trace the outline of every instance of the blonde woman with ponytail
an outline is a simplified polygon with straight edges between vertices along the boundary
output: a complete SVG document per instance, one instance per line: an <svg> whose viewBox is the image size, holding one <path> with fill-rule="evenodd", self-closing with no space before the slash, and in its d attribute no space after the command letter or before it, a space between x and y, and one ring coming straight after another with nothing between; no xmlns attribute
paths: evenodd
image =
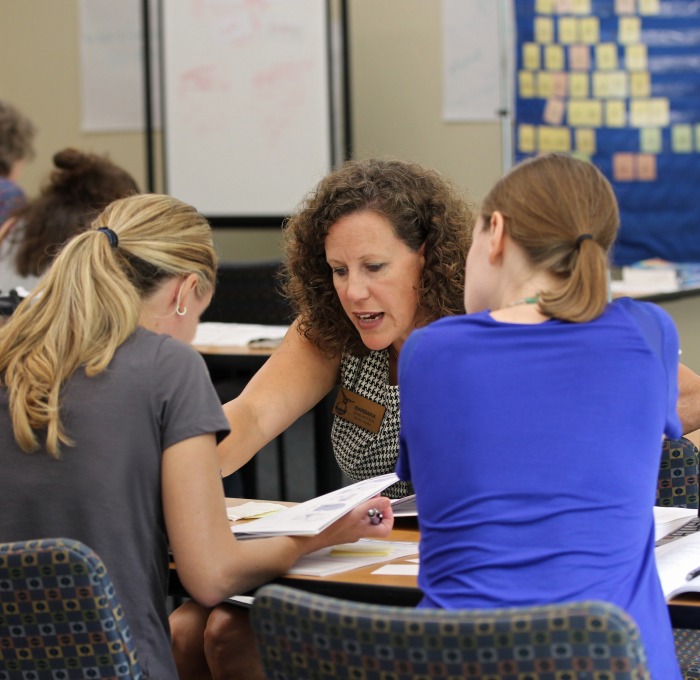
<svg viewBox="0 0 700 680"><path fill-rule="evenodd" d="M199 316L212 298L217 264L209 223L190 206L168 196L142 195L121 199L109 205L87 230L68 241L38 286L0 330L0 542L56 537L79 539L98 553L107 565L134 637L142 670L153 680L171 680L178 677L170 647L166 603L170 546L180 578L193 598L209 607L236 593L244 593L286 570L301 556L319 548L368 536L385 537L391 529L392 517L388 499L375 499L359 507L315 538L281 537L259 541L237 542L230 532L216 455L216 442L230 431L202 358L189 345L194 336ZM255 678L260 674L246 621L241 622L240 677ZM372 525L366 512L371 505L385 513L381 525Z"/></svg>
<svg viewBox="0 0 700 680"><path fill-rule="evenodd" d="M467 259L465 297L467 315L440 320L413 333L404 344L399 366L402 424L397 474L415 487L421 533L420 606L452 609L521 606L592 599L609 601L625 609L639 624L653 678L680 680L670 620L655 565L653 509L663 435L677 439L682 433L676 407L678 396L678 336L670 317L656 305L625 299L608 302L608 256L620 223L612 186L591 163L551 153L523 162L502 178L484 198Z"/></svg>

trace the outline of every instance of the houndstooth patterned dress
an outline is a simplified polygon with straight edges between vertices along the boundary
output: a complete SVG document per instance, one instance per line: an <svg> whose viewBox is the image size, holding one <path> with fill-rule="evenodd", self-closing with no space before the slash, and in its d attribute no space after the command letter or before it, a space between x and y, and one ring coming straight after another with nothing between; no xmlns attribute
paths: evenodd
<svg viewBox="0 0 700 680"><path fill-rule="evenodd" d="M380 430L376 435L337 416L334 417L331 436L336 459L340 467L349 478L357 481L395 471L398 456L400 420L399 386L389 384L389 350L379 350L361 358L344 355L341 364L340 386L386 407ZM400 482L388 488L384 494L392 498L399 498L414 492L408 483Z"/></svg>

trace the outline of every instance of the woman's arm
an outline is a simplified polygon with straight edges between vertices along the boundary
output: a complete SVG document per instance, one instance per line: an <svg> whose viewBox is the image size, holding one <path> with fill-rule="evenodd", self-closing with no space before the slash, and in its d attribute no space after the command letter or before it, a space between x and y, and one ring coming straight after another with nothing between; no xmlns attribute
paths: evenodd
<svg viewBox="0 0 700 680"><path fill-rule="evenodd" d="M212 606L235 593L243 593L285 572L303 555L330 545L355 541L362 537L386 538L393 524L390 501L383 497L377 497L360 505L315 537L277 537L266 539L236 540L230 530L218 468L214 435L203 435L185 440L168 448L163 454L162 473L163 503L167 532L181 582L191 596L205 606ZM375 507L383 513L385 519L378 525L372 525L367 514L369 507Z"/></svg>
<svg viewBox="0 0 700 680"><path fill-rule="evenodd" d="M232 433L218 445L219 464L225 477L243 465L264 446L287 428L331 391L338 377L340 358L329 358L298 332L298 321L294 321L280 346L253 377L239 396L223 406Z"/></svg>
<svg viewBox="0 0 700 680"><path fill-rule="evenodd" d="M682 430L684 434L691 433L700 428L700 376L684 365L679 363L678 383L679 387L678 409L678 413L682 426Z"/></svg>

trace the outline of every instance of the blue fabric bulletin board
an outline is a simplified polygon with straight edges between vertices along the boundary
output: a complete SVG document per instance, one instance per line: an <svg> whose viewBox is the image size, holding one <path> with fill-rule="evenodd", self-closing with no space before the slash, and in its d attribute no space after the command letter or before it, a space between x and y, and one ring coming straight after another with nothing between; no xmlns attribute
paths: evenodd
<svg viewBox="0 0 700 680"><path fill-rule="evenodd" d="M614 252L614 262L622 265L654 256L677 262L700 262L700 0L514 0L516 47L514 153L516 161L543 151L569 152L590 159L611 181L620 205L621 230Z"/></svg>

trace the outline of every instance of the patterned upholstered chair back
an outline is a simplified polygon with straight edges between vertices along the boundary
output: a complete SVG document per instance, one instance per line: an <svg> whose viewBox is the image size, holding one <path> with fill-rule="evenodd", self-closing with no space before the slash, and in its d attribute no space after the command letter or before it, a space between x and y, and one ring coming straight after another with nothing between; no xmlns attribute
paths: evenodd
<svg viewBox="0 0 700 680"><path fill-rule="evenodd" d="M549 678L605 678L609 680L649 679L645 652L636 625L629 616L613 605L601 602L587 602L526 608L452 611L404 608L344 601L277 585L267 585L257 592L251 616L266 676L270 680L329 680L360 678L367 680L443 679L447 678L515 680Z"/></svg>
<svg viewBox="0 0 700 680"><path fill-rule="evenodd" d="M258 262L220 262L217 272L217 284L214 296L209 306L202 315L201 321L236 323L283 325L291 323L294 317L293 311L281 291L281 262L275 260Z"/></svg>
<svg viewBox="0 0 700 680"><path fill-rule="evenodd" d="M57 538L0 544L0 680L79 680L109 678L122 680L141 679L142 675L129 629L106 568L99 557L82 543L68 539Z"/></svg>
<svg viewBox="0 0 700 680"><path fill-rule="evenodd" d="M699 468L699 450L689 439L682 438L677 440L663 440L662 451L655 505L692 508L698 508L699 500L698 478Z"/></svg>

